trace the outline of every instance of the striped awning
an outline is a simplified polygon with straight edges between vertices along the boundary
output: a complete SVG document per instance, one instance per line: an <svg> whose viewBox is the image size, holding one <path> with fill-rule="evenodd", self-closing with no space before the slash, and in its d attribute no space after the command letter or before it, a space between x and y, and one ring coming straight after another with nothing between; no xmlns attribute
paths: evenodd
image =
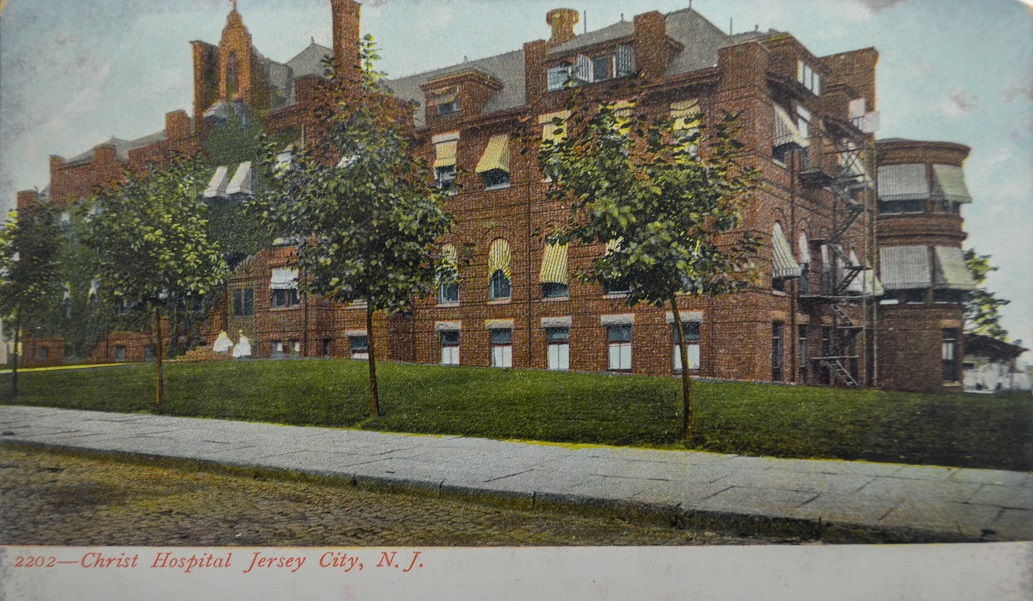
<svg viewBox="0 0 1033 601"><path fill-rule="evenodd" d="M940 201L945 201L953 203L971 203L972 199L966 185L962 168L955 165L933 164L933 180L932 199Z"/></svg>
<svg viewBox="0 0 1033 601"><path fill-rule="evenodd" d="M451 244L444 244L441 248L441 263L454 266L458 264L458 255L456 247Z"/></svg>
<svg viewBox="0 0 1033 601"><path fill-rule="evenodd" d="M672 129L676 132L696 129L700 125L698 100L693 99L671 103L670 108L670 116L673 122Z"/></svg>
<svg viewBox="0 0 1033 601"><path fill-rule="evenodd" d="M510 168L510 159L509 138L509 134L498 134L491 137L485 150L476 168L475 172L479 174L494 170L501 170L508 173Z"/></svg>
<svg viewBox="0 0 1033 601"><path fill-rule="evenodd" d="M809 242L805 232L801 232L799 240L799 249L800 263L810 263L810 255Z"/></svg>
<svg viewBox="0 0 1033 601"><path fill-rule="evenodd" d="M273 268L270 283L270 289L276 290L279 289L296 289L298 280L298 270L286 268Z"/></svg>
<svg viewBox="0 0 1033 601"><path fill-rule="evenodd" d="M786 111L776 104L774 105L775 119L775 137L774 146L776 147L788 144L795 144L801 148L805 148L809 147L809 141L806 137L802 135L799 129Z"/></svg>
<svg viewBox="0 0 1033 601"><path fill-rule="evenodd" d="M927 288L932 285L932 275L930 271L927 247L923 246L897 246L880 248L880 276L886 290L916 289Z"/></svg>
<svg viewBox="0 0 1033 601"><path fill-rule="evenodd" d="M428 105L433 105L446 104L454 102L458 99L459 90L458 85L454 87L432 91L427 94L427 101Z"/></svg>
<svg viewBox="0 0 1033 601"><path fill-rule="evenodd" d="M443 141L435 144L436 156L434 167L439 168L455 166L456 163L458 140L453 140Z"/></svg>
<svg viewBox="0 0 1033 601"><path fill-rule="evenodd" d="M501 270L507 278L511 278L511 251L509 243L504 239L496 239L490 246L488 257L488 272L489 278L497 271Z"/></svg>
<svg viewBox="0 0 1033 601"><path fill-rule="evenodd" d="M772 235L773 257L773 277L777 279L786 278L798 278L801 274L801 268L794 258L791 247L786 239L781 226L779 223L775 223Z"/></svg>
<svg viewBox="0 0 1033 601"><path fill-rule="evenodd" d="M228 168L225 166L218 166L215 171L204 193L203 194L205 198L224 197L228 183Z"/></svg>
<svg viewBox="0 0 1033 601"><path fill-rule="evenodd" d="M277 154L275 172L278 177L282 175L291 169L293 162L294 145L289 145Z"/></svg>
<svg viewBox="0 0 1033 601"><path fill-rule="evenodd" d="M901 164L880 166L878 170L878 197L880 201L890 202L895 201L922 200L929 198L930 193L925 164Z"/></svg>
<svg viewBox="0 0 1033 601"><path fill-rule="evenodd" d="M545 246L539 281L543 284L558 284L567 285L569 281L567 265L568 259L568 245L549 244Z"/></svg>
<svg viewBox="0 0 1033 601"><path fill-rule="evenodd" d="M252 165L251 161L244 161L238 166L233 177L225 191L227 195L241 194L246 195L253 195L252 169Z"/></svg>
<svg viewBox="0 0 1033 601"><path fill-rule="evenodd" d="M562 141L566 136L566 121L570 115L570 111L559 111L539 116L539 124L543 126L543 141L556 143ZM554 120L558 119L562 122L557 125Z"/></svg>
<svg viewBox="0 0 1033 601"><path fill-rule="evenodd" d="M624 100L613 103L613 106L615 122L614 127L617 131L622 131L626 130L631 120L635 103L631 101Z"/></svg>
<svg viewBox="0 0 1033 601"><path fill-rule="evenodd" d="M934 282L937 287L950 289L967 290L975 289L976 285L971 273L967 267L961 249L956 247L935 246L934 251L935 265Z"/></svg>

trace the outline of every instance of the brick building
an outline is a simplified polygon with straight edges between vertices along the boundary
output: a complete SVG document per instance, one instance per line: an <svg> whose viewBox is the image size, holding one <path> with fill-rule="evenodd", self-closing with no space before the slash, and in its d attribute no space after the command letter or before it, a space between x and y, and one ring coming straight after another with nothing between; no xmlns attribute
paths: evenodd
<svg viewBox="0 0 1033 601"><path fill-rule="evenodd" d="M571 274L605 250L602 246L546 247L543 235L562 224L566 213L546 199L547 182L537 166L539 142L564 134L551 123L562 115L573 79L588 100L618 101L629 112L680 117L698 113L710 124L728 112L739 113L746 159L763 172L764 185L746 210L742 227L766 242L757 258L764 276L742 293L712 298L685 296L678 301L690 341L690 370L703 377L815 384L873 385L916 390L950 390L947 353L960 365L960 299L966 286L957 264L963 234L957 206L967 200L960 168L968 149L954 144L876 140L875 71L878 54L872 47L819 58L788 33L773 31L727 35L690 8L669 13L650 12L577 36L578 12L556 8L545 16L550 38L527 42L521 49L387 82L400 100L412 102L420 152L434 167L438 182L455 190L447 205L457 222L442 251L453 258L459 283L442 286L437 297L418 299L410 314L379 318L378 356L394 360L486 366L668 375L680 371L669 311L645 306L628 307L622 293L577 281ZM320 125L312 110L319 98L323 56L333 55L339 64L356 60L360 5L352 0L330 0L334 48L311 45L286 63L271 61L254 49L240 13L232 9L218 45L193 41L194 103L190 117L183 111L168 113L164 131L135 141L113 140L73 159L51 158L51 196L64 205L86 194L93 185L116 181L120 172L177 152L198 153L206 136L236 112L261 121L267 131L299 145L318 143ZM288 244L262 251L238 266L205 331L209 344L220 331L249 336L255 356L364 357L368 343L363 307L347 307L299 296ZM251 191L250 161L217 167L205 196L233 201ZM918 282L901 281L916 259L918 245L924 245L929 277ZM907 187L917 173L920 164L928 186L922 213L913 212L916 192ZM28 192L19 205L36 202Z"/></svg>

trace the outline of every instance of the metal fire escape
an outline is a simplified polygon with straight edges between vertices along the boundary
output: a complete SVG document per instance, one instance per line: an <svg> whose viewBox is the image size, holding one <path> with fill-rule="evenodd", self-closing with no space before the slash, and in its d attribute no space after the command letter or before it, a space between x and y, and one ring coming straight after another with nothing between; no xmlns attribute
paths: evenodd
<svg viewBox="0 0 1033 601"><path fill-rule="evenodd" d="M867 342L865 337L871 328L875 288L874 272L866 264L874 247L871 212L874 206L874 187L866 151L867 141L855 141L856 130L852 133L845 124L830 124L842 130L842 134L828 151L804 156L800 179L805 187L828 189L833 197L830 233L828 239L814 241L821 243L822 273L820 291L802 291L801 301L825 306L831 318L831 332L822 336L821 356L809 358L811 362L827 370L830 382L852 387L860 386L856 365L859 359L858 341ZM864 240L861 260L846 250L845 239L859 219L863 222ZM850 311L847 307L860 307L860 311ZM809 151L819 150L812 145Z"/></svg>

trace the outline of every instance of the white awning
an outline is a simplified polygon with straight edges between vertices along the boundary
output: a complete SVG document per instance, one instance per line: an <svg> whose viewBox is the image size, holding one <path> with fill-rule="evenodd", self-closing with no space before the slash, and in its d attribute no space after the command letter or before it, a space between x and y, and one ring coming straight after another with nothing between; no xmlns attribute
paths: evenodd
<svg viewBox="0 0 1033 601"><path fill-rule="evenodd" d="M881 202L920 200L929 198L930 194L929 182L924 164L881 165L878 170L878 197Z"/></svg>
<svg viewBox="0 0 1033 601"><path fill-rule="evenodd" d="M809 244L807 236L805 232L801 232L799 242L800 263L810 263L810 257Z"/></svg>
<svg viewBox="0 0 1033 601"><path fill-rule="evenodd" d="M791 247L786 239L781 226L779 223L775 223L772 235L773 257L773 278L796 278L801 276L801 268L794 258Z"/></svg>
<svg viewBox="0 0 1033 601"><path fill-rule="evenodd" d="M848 293L859 294L865 296L882 296L884 293L884 288L872 269L866 267L861 271L852 279L847 288ZM852 266L857 267L862 266L853 250L849 252L849 260ZM847 272L844 269L843 276L845 277Z"/></svg>
<svg viewBox="0 0 1033 601"><path fill-rule="evenodd" d="M228 183L228 168L225 166L218 166L204 193L204 197L209 198L220 197L225 195L226 190Z"/></svg>
<svg viewBox="0 0 1033 601"><path fill-rule="evenodd" d="M929 288L932 284L932 277L928 257L928 249L924 246L897 246L880 248L880 273L883 284L887 290L914 289Z"/></svg>
<svg viewBox="0 0 1033 601"><path fill-rule="evenodd" d="M274 268L271 275L270 288L274 290L279 289L296 289L298 286L298 269Z"/></svg>
<svg viewBox="0 0 1033 601"><path fill-rule="evenodd" d="M809 147L809 140L802 134L797 126L787 112L778 105L774 105L775 119L775 137L774 146L776 147L788 144L795 144L801 148L805 148Z"/></svg>
<svg viewBox="0 0 1033 601"><path fill-rule="evenodd" d="M226 194L231 195L236 194L253 195L252 172L252 165L251 161L244 161L238 166L235 174L226 189Z"/></svg>
<svg viewBox="0 0 1033 601"><path fill-rule="evenodd" d="M933 164L933 182L932 199L940 201L945 201L953 203L971 203L972 199L966 185L962 168L955 165Z"/></svg>
<svg viewBox="0 0 1033 601"><path fill-rule="evenodd" d="M976 285L971 273L966 266L961 248L937 246L934 247L935 267L934 282L937 287L950 289L967 290L975 289Z"/></svg>

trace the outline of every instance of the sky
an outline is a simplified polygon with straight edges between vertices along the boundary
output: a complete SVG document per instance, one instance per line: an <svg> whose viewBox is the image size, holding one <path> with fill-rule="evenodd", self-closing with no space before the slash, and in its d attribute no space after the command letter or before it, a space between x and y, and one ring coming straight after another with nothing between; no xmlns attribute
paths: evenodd
<svg viewBox="0 0 1033 601"><path fill-rule="evenodd" d="M880 136L959 142L972 148L964 170L974 202L962 209L969 237L964 246L989 255L998 270L990 275L987 287L1012 303L1003 309L1003 324L1012 338L1033 344L1033 0L693 0L691 6L720 28L737 32L773 29L789 32L818 56L867 47L878 49L876 108L880 111ZM218 43L230 6L230 0L0 0L0 210L13 208L16 190L47 187L49 155L73 157L114 136L128 140L162 130L166 111L192 110L192 39ZM585 15L576 31L594 30L648 11L672 12L690 6L687 0L365 0L362 11L362 31L374 35L382 56L381 68L391 76L402 76L519 49L525 42L550 36L544 14L555 7L575 8ZM311 43L332 46L329 0L238 0L238 9L259 53L284 63Z"/></svg>

